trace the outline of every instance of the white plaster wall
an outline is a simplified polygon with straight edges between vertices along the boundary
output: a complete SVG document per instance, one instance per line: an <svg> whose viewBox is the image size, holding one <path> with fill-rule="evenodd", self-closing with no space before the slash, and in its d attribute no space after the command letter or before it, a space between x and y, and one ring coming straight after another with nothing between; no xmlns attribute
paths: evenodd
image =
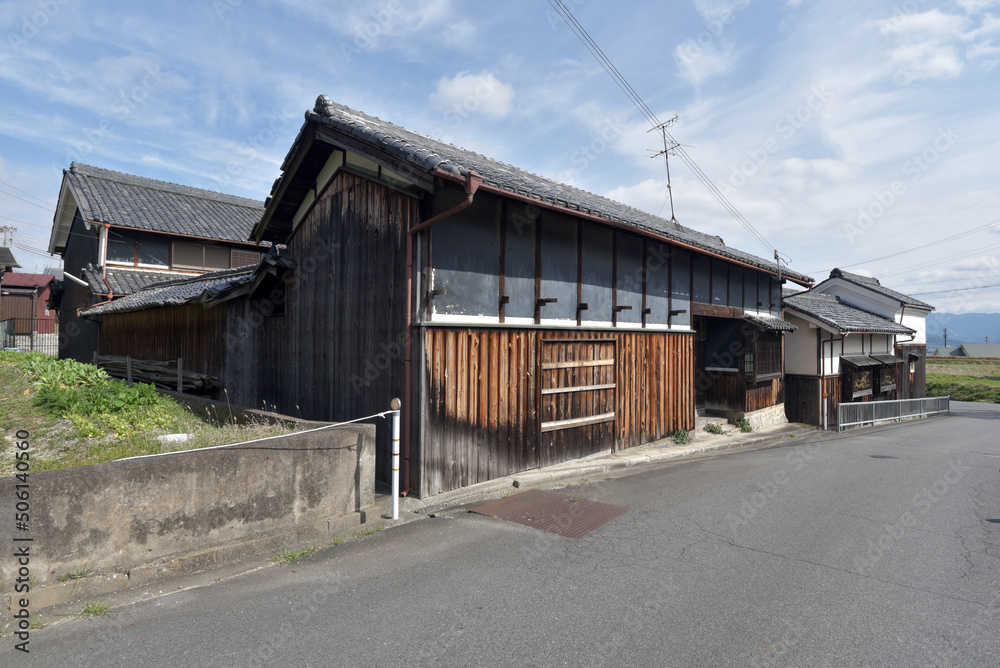
<svg viewBox="0 0 1000 668"><path fill-rule="evenodd" d="M785 373L796 375L815 375L817 371L817 359L816 328L801 318L786 313L783 319L799 328L795 332L784 335L785 349Z"/></svg>
<svg viewBox="0 0 1000 668"><path fill-rule="evenodd" d="M902 324L907 327L916 330L916 337L909 343L913 345L926 345L926 317L927 313L923 311L912 311L908 309L904 312ZM908 339L908 336L899 336L899 342L901 343Z"/></svg>

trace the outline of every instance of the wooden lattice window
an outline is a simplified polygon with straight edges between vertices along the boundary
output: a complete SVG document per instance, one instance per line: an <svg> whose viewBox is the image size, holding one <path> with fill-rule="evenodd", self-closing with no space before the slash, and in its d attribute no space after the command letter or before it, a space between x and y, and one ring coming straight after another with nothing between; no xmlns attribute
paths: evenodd
<svg viewBox="0 0 1000 668"><path fill-rule="evenodd" d="M237 268L250 265L256 265L259 261L260 257L260 253L255 251L248 251L235 249L231 249L231 268Z"/></svg>
<svg viewBox="0 0 1000 668"><path fill-rule="evenodd" d="M782 373L782 342L780 333L761 331L748 326L744 331L744 342L743 375L749 380L756 382L768 380L780 377Z"/></svg>

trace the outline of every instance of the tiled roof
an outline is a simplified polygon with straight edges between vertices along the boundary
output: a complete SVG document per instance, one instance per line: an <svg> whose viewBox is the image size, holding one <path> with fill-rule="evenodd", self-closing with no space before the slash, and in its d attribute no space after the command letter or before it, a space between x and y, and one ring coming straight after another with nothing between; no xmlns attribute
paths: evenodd
<svg viewBox="0 0 1000 668"><path fill-rule="evenodd" d="M217 271L182 279L163 282L145 287L125 297L84 309L80 314L88 317L113 313L143 310L166 305L181 305L198 301L204 292L211 289L217 291L225 286L236 287L252 281L257 265L248 265L240 268Z"/></svg>
<svg viewBox="0 0 1000 668"><path fill-rule="evenodd" d="M92 263L81 269L81 277L88 285L92 293L100 295L106 295L109 290L108 286L101 277L100 269L95 267Z"/></svg>
<svg viewBox="0 0 1000 668"><path fill-rule="evenodd" d="M778 268L773 262L727 246L718 236L708 235L600 196L560 183L439 140L431 138L333 102L326 95L318 97L314 110L306 113L307 120L331 127L342 133L363 141L427 171L442 170L463 178L472 171L484 177L484 183L497 189L623 224L634 229L660 235L705 251L772 272L777 272ZM782 274L795 281L811 284L814 280L803 274L783 269ZM287 159L283 169L291 166ZM277 182L271 196L277 193Z"/></svg>
<svg viewBox="0 0 1000 668"><path fill-rule="evenodd" d="M898 334L914 334L914 330L880 316L844 303L839 297L811 291L788 297L783 300L785 307L814 318L840 332L856 332Z"/></svg>
<svg viewBox="0 0 1000 668"><path fill-rule="evenodd" d="M0 247L0 270L4 267L20 268L20 266L9 247Z"/></svg>
<svg viewBox="0 0 1000 668"><path fill-rule="evenodd" d="M5 274L4 273L2 281L4 286L11 287L35 287L46 286L54 280L54 276L46 274L19 273L15 272Z"/></svg>
<svg viewBox="0 0 1000 668"><path fill-rule="evenodd" d="M864 276L848 272L834 268L830 274L830 279L839 278L882 295L889 297L896 301L904 303L909 306L934 310L934 307L926 303L893 290L882 286L877 278Z"/></svg>
<svg viewBox="0 0 1000 668"><path fill-rule="evenodd" d="M63 173L71 186L82 217L87 221L101 222L129 228L240 242L247 242L252 229L263 213L263 202L74 163Z"/></svg>
<svg viewBox="0 0 1000 668"><path fill-rule="evenodd" d="M105 276L114 295L132 294L149 286L173 280L185 280L198 276L194 275L159 271L146 271L123 269L108 267L105 271Z"/></svg>
<svg viewBox="0 0 1000 668"><path fill-rule="evenodd" d="M796 326L781 319L767 314L745 313L743 318L747 321L771 331L782 332L793 332L797 330Z"/></svg>
<svg viewBox="0 0 1000 668"><path fill-rule="evenodd" d="M158 271L147 271L108 267L102 280L100 268L90 264L80 272L84 281L88 283L91 291L96 294L104 295L108 294L109 288L115 296L132 294L146 287L167 281L196 277L197 275Z"/></svg>

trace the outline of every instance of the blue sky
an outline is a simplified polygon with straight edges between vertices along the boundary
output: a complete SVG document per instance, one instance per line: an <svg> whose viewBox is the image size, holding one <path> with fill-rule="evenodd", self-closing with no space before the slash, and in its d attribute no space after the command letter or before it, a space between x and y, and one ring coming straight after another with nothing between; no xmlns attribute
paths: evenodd
<svg viewBox="0 0 1000 668"><path fill-rule="evenodd" d="M80 0L0 1L0 225L16 226L15 253L27 270L55 262L45 254L63 168L73 161L264 200L307 110L321 94L370 114L666 217L664 163L647 156L659 146L649 126L545 0L475 3L440 0L354 2L322 0L211 0L165 3L115 3ZM1000 85L1000 0L854 2L713 0L609 2L565 0L570 9L660 119L679 115L671 133L754 227L798 269L821 280L834 266L877 276L890 286L934 304L941 312L1000 311ZM678 158L670 162L678 221L721 236L728 244L766 257L769 253L728 214Z"/></svg>

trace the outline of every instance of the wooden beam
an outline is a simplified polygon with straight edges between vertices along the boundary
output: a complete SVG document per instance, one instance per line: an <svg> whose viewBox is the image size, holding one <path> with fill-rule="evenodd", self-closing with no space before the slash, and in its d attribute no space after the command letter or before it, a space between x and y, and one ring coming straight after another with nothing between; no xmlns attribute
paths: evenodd
<svg viewBox="0 0 1000 668"><path fill-rule="evenodd" d="M553 431L606 422L611 422L615 420L615 413L612 412L583 418L575 418L550 422L543 422L540 429L542 433Z"/></svg>
<svg viewBox="0 0 1000 668"><path fill-rule="evenodd" d="M586 391L596 391L614 389L617 385L614 383L606 383L606 384L578 386L542 389L542 395L546 395L566 393L572 393Z"/></svg>
<svg viewBox="0 0 1000 668"><path fill-rule="evenodd" d="M543 370L556 369L593 367L604 366L612 366L616 363L614 359L604 359L600 360L585 360L561 362L546 362L541 365Z"/></svg>

